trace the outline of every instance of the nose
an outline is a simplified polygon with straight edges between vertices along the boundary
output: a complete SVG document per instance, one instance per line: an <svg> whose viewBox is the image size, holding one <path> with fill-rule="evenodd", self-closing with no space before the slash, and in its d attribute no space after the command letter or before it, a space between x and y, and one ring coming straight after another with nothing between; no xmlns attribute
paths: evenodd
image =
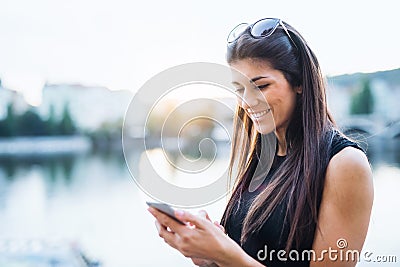
<svg viewBox="0 0 400 267"><path fill-rule="evenodd" d="M257 106L259 99L258 101L257 92L254 90L248 89L246 88L243 93L243 94L240 99L240 104L243 109L253 108L253 107Z"/></svg>

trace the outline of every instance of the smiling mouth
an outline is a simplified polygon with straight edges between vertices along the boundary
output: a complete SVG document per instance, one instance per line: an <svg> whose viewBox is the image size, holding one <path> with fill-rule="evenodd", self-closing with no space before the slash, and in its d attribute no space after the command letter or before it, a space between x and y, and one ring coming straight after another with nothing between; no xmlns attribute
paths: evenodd
<svg viewBox="0 0 400 267"><path fill-rule="evenodd" d="M258 119L264 116L272 110L269 108L265 110L260 112L253 113L249 113L249 115L253 118Z"/></svg>

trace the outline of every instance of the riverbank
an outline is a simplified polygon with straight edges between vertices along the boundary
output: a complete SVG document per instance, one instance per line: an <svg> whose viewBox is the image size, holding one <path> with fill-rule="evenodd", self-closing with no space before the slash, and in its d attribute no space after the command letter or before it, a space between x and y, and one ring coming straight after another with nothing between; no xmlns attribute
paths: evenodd
<svg viewBox="0 0 400 267"><path fill-rule="evenodd" d="M90 138L86 136L78 135L72 136L51 136L29 137L0 138L0 156L23 156L46 155L67 154L82 153L90 151L92 148L92 142Z"/></svg>

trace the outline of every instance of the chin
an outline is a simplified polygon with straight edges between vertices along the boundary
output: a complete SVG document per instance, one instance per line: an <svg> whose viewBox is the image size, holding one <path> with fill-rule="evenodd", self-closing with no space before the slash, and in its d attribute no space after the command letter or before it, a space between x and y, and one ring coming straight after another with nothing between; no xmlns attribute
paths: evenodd
<svg viewBox="0 0 400 267"><path fill-rule="evenodd" d="M261 134L268 134L275 131L275 126L273 125L261 125L260 127L256 127L256 130Z"/></svg>
<svg viewBox="0 0 400 267"><path fill-rule="evenodd" d="M273 118L270 114L268 117L260 121L253 121L256 130L261 134L268 134L275 131L276 130L276 126Z"/></svg>

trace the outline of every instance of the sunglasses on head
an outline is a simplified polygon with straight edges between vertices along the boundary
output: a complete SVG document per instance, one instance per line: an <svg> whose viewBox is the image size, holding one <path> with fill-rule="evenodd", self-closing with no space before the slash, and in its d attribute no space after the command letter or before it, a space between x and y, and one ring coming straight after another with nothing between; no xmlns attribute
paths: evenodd
<svg viewBox="0 0 400 267"><path fill-rule="evenodd" d="M254 39L260 39L268 37L272 35L279 26L281 26L293 44L296 48L298 50L297 46L291 37L288 30L284 24L281 19L273 18L265 18L261 19L250 25L250 34ZM233 30L229 34L227 40L228 44L234 43L246 30L249 26L249 23L241 23L234 27Z"/></svg>

